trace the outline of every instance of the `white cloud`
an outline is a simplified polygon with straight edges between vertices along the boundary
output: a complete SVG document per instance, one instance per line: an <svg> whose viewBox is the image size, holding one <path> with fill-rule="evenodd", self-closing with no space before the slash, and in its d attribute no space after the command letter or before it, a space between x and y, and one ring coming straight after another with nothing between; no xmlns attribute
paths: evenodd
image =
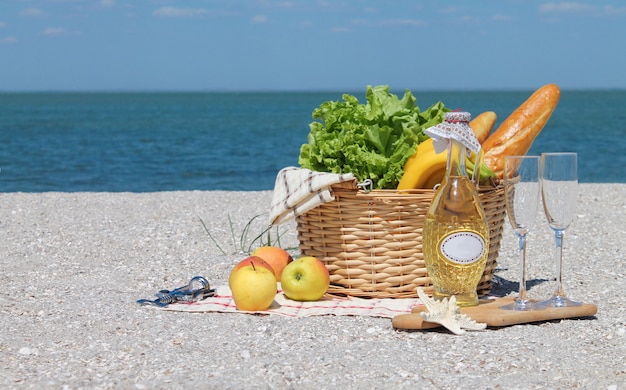
<svg viewBox="0 0 626 390"><path fill-rule="evenodd" d="M440 9L439 12L439 13L448 14L458 13L462 12L461 8L452 6L448 6L450 7Z"/></svg>
<svg viewBox="0 0 626 390"><path fill-rule="evenodd" d="M76 31L71 31L64 28L58 27L51 27L44 29L41 33L41 35L55 37L59 36L76 35L80 35L80 32Z"/></svg>
<svg viewBox="0 0 626 390"><path fill-rule="evenodd" d="M281 1L283 2L278 2L274 4L275 7L282 8L292 8L294 7L294 3L291 1Z"/></svg>
<svg viewBox="0 0 626 390"><path fill-rule="evenodd" d="M366 26L370 25L370 22L366 19L354 19L351 21L351 25L356 26Z"/></svg>
<svg viewBox="0 0 626 390"><path fill-rule="evenodd" d="M384 20L380 22L380 25L385 26L411 26L418 27L427 25L427 23L421 20L413 19L405 19L401 18L399 19L390 19Z"/></svg>
<svg viewBox="0 0 626 390"><path fill-rule="evenodd" d="M101 6L104 7L110 7L115 6L115 0L101 0L100 3Z"/></svg>
<svg viewBox="0 0 626 390"><path fill-rule="evenodd" d="M511 21L513 18L510 16L501 14L497 14L492 17L492 19L496 21Z"/></svg>
<svg viewBox="0 0 626 390"><path fill-rule="evenodd" d="M10 44L15 43L17 42L17 38L13 36L7 36L7 37L0 39L0 43L5 44Z"/></svg>
<svg viewBox="0 0 626 390"><path fill-rule="evenodd" d="M626 15L626 7L617 7L609 5L605 6L598 6L577 2L565 2L553 3L552 2L543 4L539 7L539 11L543 13L579 14L601 16L607 16Z"/></svg>
<svg viewBox="0 0 626 390"><path fill-rule="evenodd" d="M609 15L626 15L626 7L622 7L604 6L603 9L604 12Z"/></svg>
<svg viewBox="0 0 626 390"><path fill-rule="evenodd" d="M162 7L154 11L153 14L160 17L191 17L200 16L206 14L207 10L200 8L183 8L171 7L165 6L167 7Z"/></svg>
<svg viewBox="0 0 626 390"><path fill-rule="evenodd" d="M332 27L330 30L335 33L348 33L352 32L352 29L345 27Z"/></svg>
<svg viewBox="0 0 626 390"><path fill-rule="evenodd" d="M587 12L594 7L587 4L575 2L561 2L559 3L545 3L539 6L539 11L545 13L551 12L579 13Z"/></svg>
<svg viewBox="0 0 626 390"><path fill-rule="evenodd" d="M426 26L429 24L422 20L417 19L401 18L394 18L390 19L375 20L373 21L365 19L353 19L350 24L353 26L378 27L389 27L408 26L419 27Z"/></svg>
<svg viewBox="0 0 626 390"><path fill-rule="evenodd" d="M33 7L31 7L29 8L23 9L20 13L21 16L40 16L44 14L44 13L41 9Z"/></svg>
<svg viewBox="0 0 626 390"><path fill-rule="evenodd" d="M51 28L47 28L41 32L42 35L51 36L58 36L67 34L67 30L63 28L49 27Z"/></svg>
<svg viewBox="0 0 626 390"><path fill-rule="evenodd" d="M252 18L252 22L257 23L265 23L268 21L268 17L265 15L256 15Z"/></svg>

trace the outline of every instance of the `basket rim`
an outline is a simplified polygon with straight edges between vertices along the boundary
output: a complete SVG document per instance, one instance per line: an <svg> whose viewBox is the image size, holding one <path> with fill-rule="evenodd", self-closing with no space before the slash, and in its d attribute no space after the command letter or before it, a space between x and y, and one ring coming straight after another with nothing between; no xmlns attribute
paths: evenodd
<svg viewBox="0 0 626 390"><path fill-rule="evenodd" d="M368 196L376 198L377 197L385 198L397 196L404 197L415 196L419 197L428 196L433 196L436 191L435 189L425 189L421 188L417 189L404 189L400 190L396 189L378 189L366 190L359 187L355 180L354 182L345 183L339 183L331 185L331 191L340 193L343 192L356 193L357 196ZM480 186L476 189L479 194L484 194L504 189L503 183L499 182L494 186Z"/></svg>

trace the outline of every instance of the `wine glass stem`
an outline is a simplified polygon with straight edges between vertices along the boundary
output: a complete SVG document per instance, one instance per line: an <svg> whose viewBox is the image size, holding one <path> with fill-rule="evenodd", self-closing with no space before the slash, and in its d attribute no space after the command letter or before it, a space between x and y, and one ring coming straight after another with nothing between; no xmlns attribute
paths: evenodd
<svg viewBox="0 0 626 390"><path fill-rule="evenodd" d="M518 234L518 241L521 258L521 263L522 269L520 283L519 287L518 300L524 301L528 300L527 296L526 283L527 276L526 275L526 250L527 234Z"/></svg>
<svg viewBox="0 0 626 390"><path fill-rule="evenodd" d="M562 279L563 257L563 243L564 231L559 229L560 230L554 230L555 235L556 251L557 274L556 285L554 296L558 296L561 297L565 296L563 288Z"/></svg>

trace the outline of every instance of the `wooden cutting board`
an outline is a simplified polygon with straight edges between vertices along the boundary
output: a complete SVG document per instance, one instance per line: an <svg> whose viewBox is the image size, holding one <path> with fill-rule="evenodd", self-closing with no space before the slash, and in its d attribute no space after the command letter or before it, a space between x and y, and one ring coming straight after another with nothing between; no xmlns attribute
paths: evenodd
<svg viewBox="0 0 626 390"><path fill-rule="evenodd" d="M501 298L495 298L482 301L478 306L466 307L461 308L461 312L466 314L475 321L481 323L485 323L491 327L500 327L526 323L572 318L587 317L594 316L597 312L597 306L593 304L589 304L585 303L580 306L559 308L549 308L541 310L524 311L504 310L500 309L501 306L514 302L515 297L505 297ZM393 328L410 330L429 329L440 327L440 324L428 322L424 321L418 313L427 309L423 306L417 306L413 309L411 314L404 314L396 316L392 319Z"/></svg>

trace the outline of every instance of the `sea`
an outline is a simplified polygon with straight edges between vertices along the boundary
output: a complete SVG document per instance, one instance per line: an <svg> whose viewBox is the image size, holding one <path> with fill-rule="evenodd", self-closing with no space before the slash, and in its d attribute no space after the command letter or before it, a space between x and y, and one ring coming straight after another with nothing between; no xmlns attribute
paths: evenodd
<svg viewBox="0 0 626 390"><path fill-rule="evenodd" d="M350 91L298 92L6 92L0 94L0 192L139 192L205 190L256 191L273 189L278 170L288 166L297 166L300 146L307 141L313 110L327 100L342 100L342 93L349 93L365 103L365 89L361 92ZM590 183L626 183L626 141L626 90L562 90L560 102L546 126L535 141L529 154L560 151L577 152L579 160L579 181ZM450 109L460 109L476 115L484 111L495 111L498 116L497 126L531 95L533 91L413 91L421 110L441 101ZM404 90L394 91L400 97Z"/></svg>

